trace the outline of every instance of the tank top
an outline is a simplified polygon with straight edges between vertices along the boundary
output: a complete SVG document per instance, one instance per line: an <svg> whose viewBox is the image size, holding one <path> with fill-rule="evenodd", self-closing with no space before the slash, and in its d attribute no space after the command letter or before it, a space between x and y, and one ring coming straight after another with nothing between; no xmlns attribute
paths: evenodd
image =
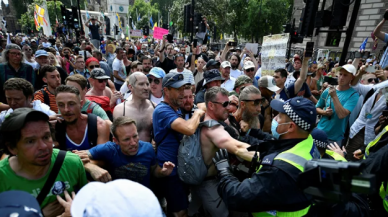
<svg viewBox="0 0 388 217"><path fill-rule="evenodd" d="M68 136L66 132L66 147L68 151L77 150L87 150L91 148L88 138L88 125L86 125L84 136L84 137L81 143L79 144L74 143Z"/></svg>

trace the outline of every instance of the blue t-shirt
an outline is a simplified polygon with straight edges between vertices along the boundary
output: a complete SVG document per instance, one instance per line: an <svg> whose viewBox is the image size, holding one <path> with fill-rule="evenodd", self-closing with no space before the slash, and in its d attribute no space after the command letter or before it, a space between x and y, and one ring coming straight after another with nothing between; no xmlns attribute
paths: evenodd
<svg viewBox="0 0 388 217"><path fill-rule="evenodd" d="M333 140L335 141L340 140L344 138L344 134L348 123L349 115L343 119L339 119L336 113L333 101L328 93L328 88L322 94L316 106L323 109L329 107L334 111L330 119L326 116L323 116L318 124L317 128L325 131L327 135L329 140ZM337 95L340 102L343 107L349 111L352 112L356 105L359 98L359 94L352 88L348 88L350 89L344 91L340 91L336 90Z"/></svg>
<svg viewBox="0 0 388 217"><path fill-rule="evenodd" d="M123 154L119 145L109 141L109 142L97 146L89 150L91 155L94 160L102 160L109 164L109 168L108 170L112 176L113 179L128 179L139 183L149 188L150 184L150 175L151 167L155 165L155 153L153 148L151 144L147 142L139 141L138 148L138 153L133 156L128 156Z"/></svg>
<svg viewBox="0 0 388 217"><path fill-rule="evenodd" d="M170 161L176 165L172 172L170 176L176 175L177 161L178 150L180 141L183 137L183 135L175 131L171 128L171 124L178 118L182 116L181 110L176 111L170 106L164 102L160 102L156 107L153 113L153 125L154 139L157 145L157 154L156 158L159 165L161 168L165 162Z"/></svg>
<svg viewBox="0 0 388 217"><path fill-rule="evenodd" d="M308 98L312 95L310 90L307 84L305 83L304 82L301 88L297 94L295 94L295 83L291 83L287 88L288 92L288 97L285 90L286 87L285 86L279 94L281 99L285 101L291 98L298 97L302 97Z"/></svg>

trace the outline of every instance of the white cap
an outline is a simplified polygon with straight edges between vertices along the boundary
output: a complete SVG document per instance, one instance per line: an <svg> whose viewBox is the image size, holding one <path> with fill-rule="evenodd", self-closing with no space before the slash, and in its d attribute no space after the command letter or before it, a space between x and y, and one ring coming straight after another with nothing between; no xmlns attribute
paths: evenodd
<svg viewBox="0 0 388 217"><path fill-rule="evenodd" d="M179 52L180 51L178 47L175 47L174 50Z"/></svg>
<svg viewBox="0 0 388 217"><path fill-rule="evenodd" d="M243 69L246 70L246 69L255 68L255 66L253 62L252 61L248 61L246 62L245 63Z"/></svg>
<svg viewBox="0 0 388 217"><path fill-rule="evenodd" d="M355 66L351 64L348 64L338 67L338 71L339 70L343 69L355 76L357 71L355 67L353 67Z"/></svg>
<svg viewBox="0 0 388 217"><path fill-rule="evenodd" d="M221 64L221 66L222 68L231 67L231 63L228 61L223 61Z"/></svg>
<svg viewBox="0 0 388 217"><path fill-rule="evenodd" d="M259 87L264 87L268 89L273 92L275 92L279 90L280 88L276 86L276 84L273 76L263 76L259 79L258 84Z"/></svg>
<svg viewBox="0 0 388 217"><path fill-rule="evenodd" d="M109 216L122 217L150 217L148 216L162 217L162 210L156 197L150 189L138 183L124 179L119 179L108 183L92 182L83 187L78 193L73 201L71 208L71 215L74 217L82 217L86 216L101 217Z"/></svg>

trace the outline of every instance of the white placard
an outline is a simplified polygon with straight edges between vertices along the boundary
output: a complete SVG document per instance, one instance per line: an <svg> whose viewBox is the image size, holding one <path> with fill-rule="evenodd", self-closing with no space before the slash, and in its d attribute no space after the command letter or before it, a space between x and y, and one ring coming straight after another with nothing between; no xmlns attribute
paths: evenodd
<svg viewBox="0 0 388 217"><path fill-rule="evenodd" d="M279 68L285 68L285 59L287 48L287 44L289 39L289 35L288 33L286 34L280 34L269 36L264 36L263 41L262 49L261 50L262 72L262 76L266 75L270 75L273 76L274 71Z"/></svg>
<svg viewBox="0 0 388 217"><path fill-rule="evenodd" d="M258 50L258 43L246 43L245 48L253 53L254 55L257 54Z"/></svg>

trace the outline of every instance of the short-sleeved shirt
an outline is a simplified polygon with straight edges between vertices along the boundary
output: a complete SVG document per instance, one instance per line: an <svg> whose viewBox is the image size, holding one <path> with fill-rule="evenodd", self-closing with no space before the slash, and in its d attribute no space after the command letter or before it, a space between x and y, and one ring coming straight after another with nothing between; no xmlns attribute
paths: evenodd
<svg viewBox="0 0 388 217"><path fill-rule="evenodd" d="M344 138L344 134L348 123L349 115L346 118L340 119L336 113L333 101L328 93L328 88L322 94L316 106L317 108L321 108L323 109L329 107L333 110L333 113L329 120L328 116L323 116L318 124L317 128L318 128L326 132L329 140L333 140L335 141L340 140ZM358 101L359 97L358 93L352 88L347 89L349 90L341 91L336 91L339 100L342 106L348 111L352 112Z"/></svg>
<svg viewBox="0 0 388 217"><path fill-rule="evenodd" d="M171 128L171 124L178 118L182 116L181 110L176 111L169 105L163 102L161 102L155 109L153 115L153 123L154 139L158 147L157 150L157 154L156 158L159 165L161 168L165 162L170 161L176 165L176 166L170 176L176 175L177 160L178 150L180 142L179 142L183 137L183 135L175 131Z"/></svg>
<svg viewBox="0 0 388 217"><path fill-rule="evenodd" d="M92 39L100 40L99 29L99 25L88 24L90 25L88 26L92 36Z"/></svg>
<svg viewBox="0 0 388 217"><path fill-rule="evenodd" d="M298 97L303 97L308 98L312 95L310 90L307 84L305 83L304 82L301 88L297 94L295 94L295 84L293 83L288 87L287 88L285 87L283 88L279 95L280 95L280 99L284 100L285 101L291 98ZM288 91L286 94L286 90Z"/></svg>
<svg viewBox="0 0 388 217"><path fill-rule="evenodd" d="M104 110L103 110L98 104L93 107L92 114L93 114L103 119L104 120L109 120L109 118ZM81 110L81 112L87 112L89 106L91 102L91 101L85 98L85 102Z"/></svg>
<svg viewBox="0 0 388 217"><path fill-rule="evenodd" d="M244 73L238 69L230 69L230 76L236 79L241 75L245 74Z"/></svg>
<svg viewBox="0 0 388 217"><path fill-rule="evenodd" d="M124 80L126 79L126 75L124 67L123 61L119 60L120 59L115 58L113 62L112 67L113 71L117 71L119 76ZM119 80L116 78L114 78L114 83L116 83L121 85L125 82Z"/></svg>
<svg viewBox="0 0 388 217"><path fill-rule="evenodd" d="M34 100L38 100L50 106L50 109L55 112L58 113L58 107L56 103L56 99L54 94L49 91L47 87L44 87L43 90L49 97L49 102L45 102L45 99L43 94L41 90L36 91L34 95Z"/></svg>
<svg viewBox="0 0 388 217"><path fill-rule="evenodd" d="M153 148L151 144L147 142L139 141L138 146L138 151L136 155L132 156L128 156L122 153L121 149L119 145L109 141L107 143L96 146L88 151L91 155L94 160L102 160L108 164L110 174L112 175L113 179L128 179L139 183L149 188L150 186L150 181L151 167L156 164L155 159L155 153Z"/></svg>
<svg viewBox="0 0 388 217"><path fill-rule="evenodd" d="M0 193L3 192L13 190L19 190L27 192L31 194L32 196L37 197L42 189L52 169L59 152L59 149L53 149L50 168L45 176L39 179L35 180L30 180L20 176L16 174L10 166L8 157L0 161ZM67 152L63 164L53 185L53 187L61 183L57 183L60 181L64 183L68 192L76 192L82 188L87 182L85 171L83 164L79 156L70 152ZM47 195L40 207L43 208L48 204L57 201L56 195L54 195L51 190ZM63 192L60 196L64 197Z"/></svg>
<svg viewBox="0 0 388 217"><path fill-rule="evenodd" d="M236 79L232 77L228 78L230 79L224 81L221 85L221 87L225 89L230 92L231 91L233 90L235 83Z"/></svg>
<svg viewBox="0 0 388 217"><path fill-rule="evenodd" d="M204 95L205 97L206 89L204 88L200 90L195 96L194 104L202 103L206 102L205 101Z"/></svg>
<svg viewBox="0 0 388 217"><path fill-rule="evenodd" d="M28 65L29 64L21 63L21 65L17 72L10 64L6 63L1 63L0 66L0 89L2 93L0 95L0 101L4 103L6 103L3 88L4 82L11 78L23 78L30 82L34 87L36 81L36 77L32 66Z"/></svg>

